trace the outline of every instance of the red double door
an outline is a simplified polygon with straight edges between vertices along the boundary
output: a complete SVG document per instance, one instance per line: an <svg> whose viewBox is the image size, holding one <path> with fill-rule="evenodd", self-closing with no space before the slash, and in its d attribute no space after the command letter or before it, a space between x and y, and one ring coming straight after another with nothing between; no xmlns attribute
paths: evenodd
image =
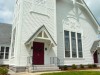
<svg viewBox="0 0 100 75"><path fill-rule="evenodd" d="M37 42L33 42L33 64L36 65L44 65L44 43Z"/></svg>

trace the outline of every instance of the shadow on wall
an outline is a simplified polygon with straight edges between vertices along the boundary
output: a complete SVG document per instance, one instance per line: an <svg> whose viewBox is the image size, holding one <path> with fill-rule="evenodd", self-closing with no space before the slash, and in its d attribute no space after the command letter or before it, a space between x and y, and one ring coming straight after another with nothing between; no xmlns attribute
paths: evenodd
<svg viewBox="0 0 100 75"><path fill-rule="evenodd" d="M83 32L85 33L86 39L87 40L87 38L89 40L87 41L86 42L85 40L84 40L88 47L88 48L89 51L90 49L89 48L91 48L90 45L91 47L91 42L94 41L95 36L91 37L92 35L93 34L89 32L91 31L92 31L94 35L94 31L95 33L97 29L96 26L95 24L94 26L94 21L93 20L85 8L81 7L77 5L75 5L77 6L73 5L72 1L66 0L58 0L57 3L57 14L56 12L57 20L57 35L58 39L57 37L58 41L58 44L57 42L58 46L57 47L58 51L57 52L58 56L62 61L63 64L64 54L64 45L63 47L64 43L63 40L64 42L64 40L60 38L64 38L63 35L63 30L64 32L63 28L64 24L63 26L63 20L66 20L68 23L68 18L73 18L80 23L82 22L83 23L82 26L84 27L81 27L85 29L84 30ZM88 29L89 27L90 29L91 30ZM90 39L89 39L88 38L92 38ZM89 33L89 36L88 34Z"/></svg>
<svg viewBox="0 0 100 75"><path fill-rule="evenodd" d="M62 24L62 22L65 18L68 22L68 18L73 18L77 20L79 23L81 19L82 21L83 19L83 21L90 24L93 28L96 28L93 22L93 20L89 14L89 12L83 7L77 5L73 5L73 2L71 1L64 0L60 1L57 1L57 25L61 26ZM60 27L59 26L59 28L60 28ZM95 29L95 30L96 30L97 29Z"/></svg>

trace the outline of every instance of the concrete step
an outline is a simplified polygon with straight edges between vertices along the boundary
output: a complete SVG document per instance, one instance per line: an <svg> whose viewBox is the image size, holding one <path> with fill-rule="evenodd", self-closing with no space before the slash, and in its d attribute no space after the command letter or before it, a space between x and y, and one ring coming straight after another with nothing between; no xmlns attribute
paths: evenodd
<svg viewBox="0 0 100 75"><path fill-rule="evenodd" d="M54 68L48 67L46 68L45 66L44 68L42 67L43 68L39 67L37 68L32 68L35 70L52 70L53 69L58 70L60 68L56 67Z"/></svg>
<svg viewBox="0 0 100 75"><path fill-rule="evenodd" d="M30 68L32 68L32 72L36 72L43 71L59 71L60 70L58 66L52 65L34 65L34 66Z"/></svg>
<svg viewBox="0 0 100 75"><path fill-rule="evenodd" d="M51 70L33 70L30 72L41 72L52 71L62 71L59 69L57 70L53 69L55 70L51 69L53 70L49 69Z"/></svg>
<svg viewBox="0 0 100 75"><path fill-rule="evenodd" d="M35 67L57 67L57 65L32 65Z"/></svg>

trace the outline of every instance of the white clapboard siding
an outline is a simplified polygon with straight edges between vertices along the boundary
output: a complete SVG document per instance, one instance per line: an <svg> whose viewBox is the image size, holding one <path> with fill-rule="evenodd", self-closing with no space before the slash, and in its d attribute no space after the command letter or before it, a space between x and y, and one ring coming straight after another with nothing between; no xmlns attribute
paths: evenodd
<svg viewBox="0 0 100 75"><path fill-rule="evenodd" d="M20 34L20 41L15 41L18 42L19 42L19 49L17 48L19 50L17 51L16 49L17 56L16 54L15 59L17 59L16 63L17 65L26 66L27 64L27 58L29 55L29 50L26 48L25 43L38 29L39 28L43 25L45 25L50 34L56 42L56 29L54 11L55 13L54 8L54 1L48 1L48 4L53 3L47 7L47 11L48 15L43 15L36 13L34 13L34 10L32 10L33 3L30 1L24 0L26 1L23 1L21 8L22 8L21 13L22 13L21 16L22 20L21 18L21 24L19 21L18 27L19 25L21 29L20 30L18 33ZM18 43L15 48L17 47Z"/></svg>
<svg viewBox="0 0 100 75"><path fill-rule="evenodd" d="M50 57L58 57L60 60L60 64L64 65L65 64L70 65L75 64L79 65L80 64L89 64L93 63L93 59L92 55L90 51L93 44L96 39L97 41L97 28L93 20L89 15L89 14L86 10L81 7L75 7L73 4L72 0L47 0L46 9L43 10L43 13L41 8L40 10L38 7L39 6L34 6L34 1L36 0L20 0L17 2L21 2L14 8L16 8L15 13L13 25L13 30L16 26L16 32L15 49L15 54L13 58L11 58L10 63L11 65L18 66L27 66L27 57L30 56L30 49L25 46L25 42L43 25L45 25L45 26L54 40L57 44L57 46L53 47L51 50L51 51L49 55L48 52L45 51L45 58L46 64L50 63ZM82 35L82 42L83 52L83 56L82 60L81 58L65 58L65 51L64 34L64 30L72 31L83 34ZM69 25L70 26L66 25L69 21ZM72 24L73 23L76 25L72 26ZM31 50L31 54L32 56L32 52ZM73 22L70 22L71 21Z"/></svg>
<svg viewBox="0 0 100 75"><path fill-rule="evenodd" d="M93 57L91 52L90 51L93 44L96 39L97 41L97 34L96 27L97 29L96 25L93 24L89 15L87 14L89 13L84 12L82 9L78 8L78 14L79 12L78 16L76 13L75 15L75 9L73 5L65 1L65 2L63 1L59 1L61 2L57 2L57 40L58 38L57 42L58 46L57 47L57 54L59 58L62 61L59 63L67 65L78 64L76 65L83 64L89 64L93 63ZM72 31L79 33L83 34L82 35L82 40L83 54L83 58L65 58L64 53L65 48L64 45L65 45L64 40L64 35L63 31L65 30ZM68 19L71 19L72 23L76 23L74 25L74 27L71 27L72 24L71 23ZM64 23L65 20L67 24L69 21L69 26L65 24L64 25L65 21ZM77 22L76 20L79 18L79 19ZM76 28L75 26L76 24ZM80 27L77 27L78 26Z"/></svg>

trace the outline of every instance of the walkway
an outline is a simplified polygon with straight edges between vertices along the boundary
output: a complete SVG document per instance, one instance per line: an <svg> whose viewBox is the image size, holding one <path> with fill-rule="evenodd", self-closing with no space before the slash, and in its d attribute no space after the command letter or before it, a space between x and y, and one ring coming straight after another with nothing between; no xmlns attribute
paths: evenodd
<svg viewBox="0 0 100 75"><path fill-rule="evenodd" d="M25 72L15 73L11 71L10 70L9 74L14 75L39 75L45 73L52 73L59 72L63 72L61 71L55 71L43 72L37 72L33 73Z"/></svg>
<svg viewBox="0 0 100 75"><path fill-rule="evenodd" d="M31 73L25 72L15 73L11 73L11 75L39 75L45 73L53 73L60 72L64 72L62 71L50 71L48 72L39 72ZM89 70L78 70L79 71L100 71L100 69L91 69ZM76 71L77 71L77 70L76 70Z"/></svg>

